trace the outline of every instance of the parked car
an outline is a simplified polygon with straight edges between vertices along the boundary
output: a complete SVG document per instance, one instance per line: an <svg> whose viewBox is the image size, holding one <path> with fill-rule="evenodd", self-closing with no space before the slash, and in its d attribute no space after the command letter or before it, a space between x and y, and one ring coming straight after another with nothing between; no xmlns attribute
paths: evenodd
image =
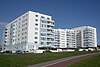
<svg viewBox="0 0 100 67"><path fill-rule="evenodd" d="M1 54L12 54L12 51L6 50L8 51L1 51Z"/></svg>
<svg viewBox="0 0 100 67"><path fill-rule="evenodd" d="M42 52L44 53L52 53L52 51L48 50L44 51Z"/></svg>
<svg viewBox="0 0 100 67"><path fill-rule="evenodd" d="M17 50L16 53L18 54L22 54L23 52L21 50Z"/></svg>
<svg viewBox="0 0 100 67"><path fill-rule="evenodd" d="M13 52L11 51L7 51L4 53L8 53L11 54Z"/></svg>

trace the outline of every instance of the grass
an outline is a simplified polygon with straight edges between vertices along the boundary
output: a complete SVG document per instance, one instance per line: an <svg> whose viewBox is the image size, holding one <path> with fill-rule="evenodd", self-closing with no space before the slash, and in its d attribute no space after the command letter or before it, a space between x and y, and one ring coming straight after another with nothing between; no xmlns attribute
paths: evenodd
<svg viewBox="0 0 100 67"><path fill-rule="evenodd" d="M0 57L0 67L23 67L35 64L43 62L45 62L58 59L67 57L72 56L80 55L90 53L94 53L90 51L88 52L83 52L85 51L81 52L75 51L77 52L63 52L53 53L49 53L35 54L10 54L12 55L5 54L7 55L1 54Z"/></svg>
<svg viewBox="0 0 100 67"><path fill-rule="evenodd" d="M98 55L84 60L82 60L79 62L73 64L67 67L100 67L100 55Z"/></svg>

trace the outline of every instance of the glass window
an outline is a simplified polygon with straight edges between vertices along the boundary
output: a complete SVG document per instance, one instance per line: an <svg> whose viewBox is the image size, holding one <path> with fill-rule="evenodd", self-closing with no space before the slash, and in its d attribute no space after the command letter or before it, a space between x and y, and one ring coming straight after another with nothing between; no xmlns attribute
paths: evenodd
<svg viewBox="0 0 100 67"><path fill-rule="evenodd" d="M46 18L49 20L50 20L50 18Z"/></svg>
<svg viewBox="0 0 100 67"><path fill-rule="evenodd" d="M35 28L35 30L38 30L38 28Z"/></svg>
<svg viewBox="0 0 100 67"><path fill-rule="evenodd" d="M35 21L38 21L38 19L35 19Z"/></svg>
<svg viewBox="0 0 100 67"><path fill-rule="evenodd" d="M35 34L38 34L38 32L35 32Z"/></svg>
<svg viewBox="0 0 100 67"><path fill-rule="evenodd" d="M23 33L22 34L23 36Z"/></svg>
<svg viewBox="0 0 100 67"><path fill-rule="evenodd" d="M18 19L21 20L21 18Z"/></svg>
<svg viewBox="0 0 100 67"><path fill-rule="evenodd" d="M20 26L19 27L20 29Z"/></svg>
<svg viewBox="0 0 100 67"><path fill-rule="evenodd" d="M38 41L35 41L35 45L37 42Z"/></svg>
<svg viewBox="0 0 100 67"><path fill-rule="evenodd" d="M37 17L38 17L38 15L34 15Z"/></svg>
<svg viewBox="0 0 100 67"><path fill-rule="evenodd" d="M37 37L34 38L37 39Z"/></svg>
<svg viewBox="0 0 100 67"><path fill-rule="evenodd" d="M17 35L20 36L20 34Z"/></svg>
<svg viewBox="0 0 100 67"><path fill-rule="evenodd" d="M41 16L41 18L46 18L43 16Z"/></svg>
<svg viewBox="0 0 100 67"><path fill-rule="evenodd" d="M35 25L38 26L37 22Z"/></svg>

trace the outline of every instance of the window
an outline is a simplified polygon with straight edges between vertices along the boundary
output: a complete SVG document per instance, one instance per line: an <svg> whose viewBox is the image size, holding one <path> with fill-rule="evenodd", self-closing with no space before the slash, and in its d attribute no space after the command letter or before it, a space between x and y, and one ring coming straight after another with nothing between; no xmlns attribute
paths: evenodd
<svg viewBox="0 0 100 67"><path fill-rule="evenodd" d="M20 25L20 22L19 23Z"/></svg>
<svg viewBox="0 0 100 67"><path fill-rule="evenodd" d="M28 19L24 20L27 21L27 20Z"/></svg>
<svg viewBox="0 0 100 67"><path fill-rule="evenodd" d="M34 15L37 17L38 17L38 15Z"/></svg>
<svg viewBox="0 0 100 67"><path fill-rule="evenodd" d="M24 26L23 24L22 27Z"/></svg>
<svg viewBox="0 0 100 67"><path fill-rule="evenodd" d="M5 34L7 33L6 31Z"/></svg>
<svg viewBox="0 0 100 67"><path fill-rule="evenodd" d="M20 30L17 31L20 32Z"/></svg>
<svg viewBox="0 0 100 67"><path fill-rule="evenodd" d="M6 41L3 42L8 43Z"/></svg>
<svg viewBox="0 0 100 67"><path fill-rule="evenodd" d="M42 32L46 32L48 30L46 29L41 29Z"/></svg>
<svg viewBox="0 0 100 67"><path fill-rule="evenodd" d="M24 37L21 38L24 39Z"/></svg>
<svg viewBox="0 0 100 67"><path fill-rule="evenodd" d="M35 34L38 34L38 32L35 32Z"/></svg>
<svg viewBox="0 0 100 67"><path fill-rule="evenodd" d="M46 28L46 25L45 26Z"/></svg>
<svg viewBox="0 0 100 67"><path fill-rule="evenodd" d="M46 40L46 38L45 37L41 37L41 40Z"/></svg>
<svg viewBox="0 0 100 67"><path fill-rule="evenodd" d="M28 16L28 14L25 15Z"/></svg>
<svg viewBox="0 0 100 67"><path fill-rule="evenodd" d="M24 33L27 34L27 32Z"/></svg>
<svg viewBox="0 0 100 67"><path fill-rule="evenodd" d="M37 42L38 41L35 41L35 45Z"/></svg>
<svg viewBox="0 0 100 67"><path fill-rule="evenodd" d="M17 39L20 40L20 38Z"/></svg>
<svg viewBox="0 0 100 67"><path fill-rule="evenodd" d="M21 20L21 18L18 19Z"/></svg>
<svg viewBox="0 0 100 67"><path fill-rule="evenodd" d="M26 40L25 43L27 43Z"/></svg>
<svg viewBox="0 0 100 67"><path fill-rule="evenodd" d="M41 20L41 23L46 23L46 21L45 20Z"/></svg>
<svg viewBox="0 0 100 67"><path fill-rule="evenodd" d="M22 34L23 36L23 33Z"/></svg>
<svg viewBox="0 0 100 67"><path fill-rule="evenodd" d="M20 26L19 27L20 29Z"/></svg>
<svg viewBox="0 0 100 67"><path fill-rule="evenodd" d="M23 28L22 31L24 30Z"/></svg>
<svg viewBox="0 0 100 67"><path fill-rule="evenodd" d="M50 18L46 18L49 20L50 20Z"/></svg>
<svg viewBox="0 0 100 67"><path fill-rule="evenodd" d="M41 32L41 36L46 36L46 34L42 33Z"/></svg>
<svg viewBox="0 0 100 67"><path fill-rule="evenodd" d="M37 37L34 38L37 39Z"/></svg>
<svg viewBox="0 0 100 67"><path fill-rule="evenodd" d="M35 30L38 30L38 28L35 28Z"/></svg>
<svg viewBox="0 0 100 67"><path fill-rule="evenodd" d="M6 28L5 30L7 30Z"/></svg>
<svg viewBox="0 0 100 67"><path fill-rule="evenodd" d="M22 17L25 18L25 15Z"/></svg>
<svg viewBox="0 0 100 67"><path fill-rule="evenodd" d="M44 45L44 42L41 42L42 45Z"/></svg>
<svg viewBox="0 0 100 67"><path fill-rule="evenodd" d="M20 34L17 35L20 36Z"/></svg>
<svg viewBox="0 0 100 67"><path fill-rule="evenodd" d="M38 19L35 19L35 21L38 21Z"/></svg>
<svg viewBox="0 0 100 67"><path fill-rule="evenodd" d="M38 26L37 22L35 25Z"/></svg>
<svg viewBox="0 0 100 67"><path fill-rule="evenodd" d="M27 24L28 23L24 24L27 25Z"/></svg>
<svg viewBox="0 0 100 67"><path fill-rule="evenodd" d="M27 38L25 35L25 40Z"/></svg>
<svg viewBox="0 0 100 67"><path fill-rule="evenodd" d="M45 26L43 25L42 23L41 27Z"/></svg>
<svg viewBox="0 0 100 67"><path fill-rule="evenodd" d="M26 30L27 30L27 27L23 28Z"/></svg>
<svg viewBox="0 0 100 67"><path fill-rule="evenodd" d="M40 17L44 19L46 17L42 16Z"/></svg>

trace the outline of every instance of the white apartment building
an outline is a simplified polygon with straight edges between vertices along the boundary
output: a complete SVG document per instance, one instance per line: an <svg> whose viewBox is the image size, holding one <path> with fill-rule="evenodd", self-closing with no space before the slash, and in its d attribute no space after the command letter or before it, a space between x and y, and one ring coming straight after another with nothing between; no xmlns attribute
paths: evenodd
<svg viewBox="0 0 100 67"><path fill-rule="evenodd" d="M54 47L54 46L58 48L72 48L70 49L77 48L92 48L90 47L94 48L97 47L97 39L96 28L89 26L85 26L69 29L53 29L54 27L54 21L52 20L52 16L47 15L36 12L29 11L24 14L20 16L5 26L4 30L3 31L3 41L2 50L4 51L9 50L14 51L18 50L30 52L34 51L34 50L39 48L37 47L43 46L48 47L46 46L53 47Z"/></svg>
<svg viewBox="0 0 100 67"><path fill-rule="evenodd" d="M54 29L55 35L55 46L61 48L76 48L77 47L76 44L76 40L75 31L74 30L66 29Z"/></svg>
<svg viewBox="0 0 100 67"><path fill-rule="evenodd" d="M76 43L77 47L81 48L79 47L84 48L85 48L89 47L87 48L91 47L89 48L94 47L94 48L97 47L97 39L96 28L89 26L81 26L83 27L73 28L74 31L75 29L76 35Z"/></svg>
<svg viewBox="0 0 100 67"><path fill-rule="evenodd" d="M97 41L96 28L89 26L81 26L83 27L79 27L70 29L54 29L55 35L55 46L61 48L92 48L90 47L94 48L97 47Z"/></svg>
<svg viewBox="0 0 100 67"><path fill-rule="evenodd" d="M3 44L2 49L3 51L8 50L13 50L17 51L15 50L30 51L28 52L35 50L33 49L38 49L35 47L42 46L53 46L54 44L54 33L53 29L54 25L54 21L53 21L51 16L43 14L36 12L29 11L27 12L14 20L10 23L6 25L3 31L4 31L3 34L4 34L3 39Z"/></svg>

